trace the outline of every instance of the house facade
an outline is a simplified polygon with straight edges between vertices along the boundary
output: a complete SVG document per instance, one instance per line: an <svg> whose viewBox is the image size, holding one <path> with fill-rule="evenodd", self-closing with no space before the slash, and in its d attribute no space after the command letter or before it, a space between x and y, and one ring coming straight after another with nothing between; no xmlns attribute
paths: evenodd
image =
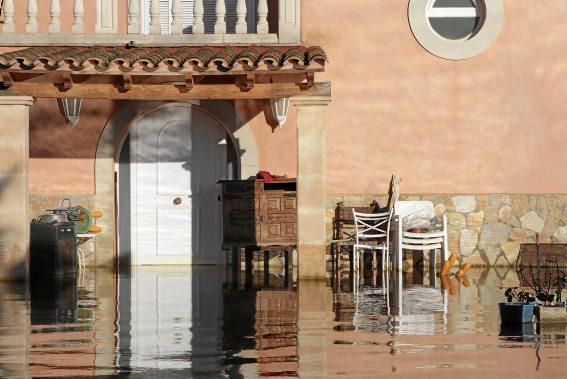
<svg viewBox="0 0 567 379"><path fill-rule="evenodd" d="M299 277L325 278L326 241L331 238L334 207L339 201L348 206L363 206L375 199L384 206L391 174L402 176L402 199L432 199L438 213L449 216L451 250L460 252L464 260L477 265L513 265L520 243L534 241L537 232L543 241L567 242L567 177L560 172L564 153L564 107L567 85L558 80L567 68L562 59L565 37L561 27L567 8L560 0L551 0L551 6L535 8L526 0L351 1L348 5L337 0L218 0L4 0L2 33L0 38L2 169L0 277L26 276L30 219L58 205L62 198L104 213L97 223L103 230L90 241L89 265L112 266L121 259L137 264L220 263L218 179L247 178L262 170L297 178ZM270 99L292 98L286 124L280 128L270 112ZM77 125L67 126L60 99L83 99Z"/></svg>

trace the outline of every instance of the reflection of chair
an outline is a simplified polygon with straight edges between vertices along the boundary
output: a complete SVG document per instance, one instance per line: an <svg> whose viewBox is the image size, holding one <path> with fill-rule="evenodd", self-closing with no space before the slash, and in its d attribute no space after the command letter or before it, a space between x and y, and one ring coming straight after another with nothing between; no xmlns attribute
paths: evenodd
<svg viewBox="0 0 567 379"><path fill-rule="evenodd" d="M353 259L354 259L354 267L355 271L359 269L359 250L368 250L372 251L377 250L382 250L382 259L381 263L383 269L387 268L389 263L389 238L390 216L390 212L370 214L356 212L353 208L353 216L355 224L355 239Z"/></svg>
<svg viewBox="0 0 567 379"><path fill-rule="evenodd" d="M434 251L438 249L442 251L441 257L443 262L448 259L448 248L447 225L446 215L443 215L442 224L442 229L438 230L419 232L404 231L404 220L417 217L429 220L436 216L433 204L429 201L397 201L394 205L395 224L396 232L395 254L396 256L395 262L398 270L401 270L403 249L409 250L428 251ZM434 265L434 253L432 256L433 260L429 265Z"/></svg>
<svg viewBox="0 0 567 379"><path fill-rule="evenodd" d="M418 284L406 289L405 294L403 287L403 276L401 271L393 272L393 285L385 292L386 298L387 313L391 324L392 331L394 331L394 324L397 333L404 334L434 334L440 332L439 325L444 329L440 331L446 333L447 318L448 312L448 297L449 291L441 287L441 298L437 295L439 288L433 283L432 287L428 287ZM404 314L404 304L412 309ZM441 322L436 321L436 315L441 315ZM403 300L405 296L406 301Z"/></svg>

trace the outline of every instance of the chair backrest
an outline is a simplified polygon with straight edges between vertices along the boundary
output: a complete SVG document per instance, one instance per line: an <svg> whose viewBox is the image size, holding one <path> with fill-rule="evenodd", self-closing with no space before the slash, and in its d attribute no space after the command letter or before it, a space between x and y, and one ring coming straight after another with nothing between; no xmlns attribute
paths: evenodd
<svg viewBox="0 0 567 379"><path fill-rule="evenodd" d="M390 212L380 213L364 213L356 212L353 208L353 216L355 224L356 237L357 241L360 239L374 239L384 237L386 237L388 233L388 222L390 218Z"/></svg>
<svg viewBox="0 0 567 379"><path fill-rule="evenodd" d="M402 218L410 216L415 217L432 218L436 216L435 210L432 202L428 201L397 201L394 205L394 214Z"/></svg>

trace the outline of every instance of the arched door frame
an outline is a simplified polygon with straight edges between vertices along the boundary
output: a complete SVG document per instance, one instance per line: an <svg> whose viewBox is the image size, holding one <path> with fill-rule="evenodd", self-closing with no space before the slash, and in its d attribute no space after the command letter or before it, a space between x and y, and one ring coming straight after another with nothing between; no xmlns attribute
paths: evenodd
<svg viewBox="0 0 567 379"><path fill-rule="evenodd" d="M95 166L95 197L94 201L96 208L101 210L105 216L98 223L103 229L103 233L97 236L96 247L96 265L101 266L113 266L117 263L118 255L118 231L117 224L118 218L117 165L123 144L133 125L144 117L153 112L172 107L188 107L206 114L212 121L225 130L237 152L243 151L247 153L246 167L257 166L257 147L252 132L246 124L236 131L228 127L229 123L217 116L208 109L200 105L198 101L177 102L145 101L128 101L115 112L106 125L102 133L97 146ZM242 154L237 154L238 174L240 178L243 159ZM224 102L226 107L233 107L229 102Z"/></svg>

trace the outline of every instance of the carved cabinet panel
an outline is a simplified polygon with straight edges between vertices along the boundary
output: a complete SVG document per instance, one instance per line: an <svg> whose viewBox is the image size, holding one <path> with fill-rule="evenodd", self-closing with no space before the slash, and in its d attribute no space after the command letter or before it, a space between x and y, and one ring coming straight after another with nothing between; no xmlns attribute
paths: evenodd
<svg viewBox="0 0 567 379"><path fill-rule="evenodd" d="M227 247L233 246L268 245L284 245L295 244L297 240L297 213L296 184L295 180L288 179L265 183L259 180L251 181L221 181L222 189L223 231L223 245Z"/></svg>

